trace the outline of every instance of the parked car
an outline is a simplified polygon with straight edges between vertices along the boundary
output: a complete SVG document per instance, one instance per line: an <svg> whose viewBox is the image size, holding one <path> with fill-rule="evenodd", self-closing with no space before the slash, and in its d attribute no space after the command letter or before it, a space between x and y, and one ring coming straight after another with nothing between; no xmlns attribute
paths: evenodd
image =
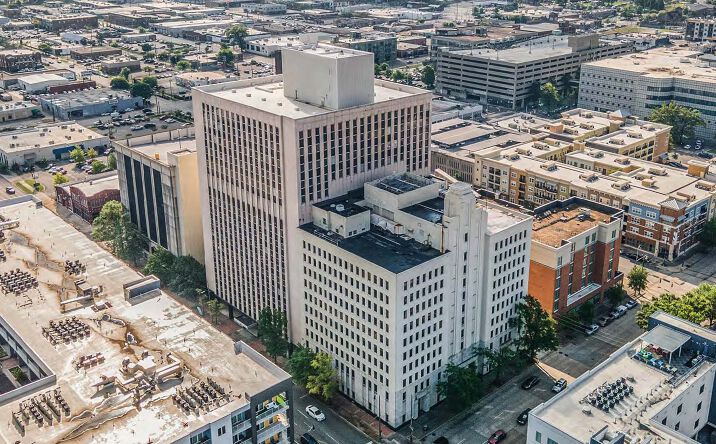
<svg viewBox="0 0 716 444"><path fill-rule="evenodd" d="M308 433L304 433L300 438L300 444L319 444L318 442L313 436Z"/></svg>
<svg viewBox="0 0 716 444"><path fill-rule="evenodd" d="M689 144L688 144L683 147L685 150L689 150L691 149L691 145Z"/></svg>
<svg viewBox="0 0 716 444"><path fill-rule="evenodd" d="M139 131L145 128L141 125L135 125L137 126L132 126L131 129L133 131Z"/></svg>
<svg viewBox="0 0 716 444"><path fill-rule="evenodd" d="M528 421L529 412L532 410L528 408L523 411L517 418L517 423L520 425L525 425Z"/></svg>
<svg viewBox="0 0 716 444"><path fill-rule="evenodd" d="M636 307L637 306L637 302L634 300L630 298L629 298L624 302L624 306L629 310Z"/></svg>
<svg viewBox="0 0 716 444"><path fill-rule="evenodd" d="M612 318L607 316L603 316L599 318L597 322L601 327L604 327L610 323L611 323L612 319Z"/></svg>
<svg viewBox="0 0 716 444"><path fill-rule="evenodd" d="M6 193L9 194L15 194L15 189L12 187L9 186L5 188Z"/></svg>
<svg viewBox="0 0 716 444"><path fill-rule="evenodd" d="M504 440L507 436L506 432L504 430L500 429L496 431L489 437L488 441L488 444L496 444Z"/></svg>
<svg viewBox="0 0 716 444"><path fill-rule="evenodd" d="M593 334L599 329L599 325L593 324L586 327L585 328L585 333L588 337L589 336Z"/></svg>
<svg viewBox="0 0 716 444"><path fill-rule="evenodd" d="M527 390L531 389L533 387L538 384L539 380L539 378L535 376L529 376L531 377L526 378L521 385L522 389Z"/></svg>
<svg viewBox="0 0 716 444"><path fill-rule="evenodd" d="M325 420L325 416L323 412L318 408L312 405L308 405L305 410L307 414L319 422Z"/></svg>
<svg viewBox="0 0 716 444"><path fill-rule="evenodd" d="M614 309L610 311L608 315L611 319L611 320L615 320L619 318L620 316L619 312L615 309Z"/></svg>
<svg viewBox="0 0 716 444"><path fill-rule="evenodd" d="M708 152L703 151L698 153L697 156L706 159L710 159L714 158L714 155Z"/></svg>
<svg viewBox="0 0 716 444"><path fill-rule="evenodd" d="M615 309L618 315L617 317L621 317L625 315L627 313L628 309L625 305L620 305L615 308Z"/></svg>
<svg viewBox="0 0 716 444"><path fill-rule="evenodd" d="M562 391L567 385L567 381L563 378L561 378L555 382L552 388L552 392L558 393Z"/></svg>

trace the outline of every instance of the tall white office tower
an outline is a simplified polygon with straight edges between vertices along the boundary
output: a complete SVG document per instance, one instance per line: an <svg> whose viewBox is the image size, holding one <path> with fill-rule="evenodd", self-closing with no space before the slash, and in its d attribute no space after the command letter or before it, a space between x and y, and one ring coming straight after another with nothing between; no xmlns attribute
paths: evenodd
<svg viewBox="0 0 716 444"><path fill-rule="evenodd" d="M320 44L313 48L299 50L283 49L283 75L252 79L200 87L193 90L194 111L199 164L208 287L243 315L255 320L263 307L287 310L293 338L300 338L300 322L295 322L302 295L302 252L297 232L299 226L311 221L311 204L341 195L369 181L397 172L427 173L430 132L430 93L420 89L374 79L373 54Z"/></svg>
<svg viewBox="0 0 716 444"><path fill-rule="evenodd" d="M304 301L302 306L303 340L309 347L331 354L338 372L339 390L395 428L440 401L437 388L447 364L464 365L476 360L475 348L497 349L511 342L517 332L509 323L527 292L532 217L476 198L470 184L456 183L445 191L439 183L410 173L401 173L366 183L364 188L330 200L314 204L312 222L302 226Z"/></svg>

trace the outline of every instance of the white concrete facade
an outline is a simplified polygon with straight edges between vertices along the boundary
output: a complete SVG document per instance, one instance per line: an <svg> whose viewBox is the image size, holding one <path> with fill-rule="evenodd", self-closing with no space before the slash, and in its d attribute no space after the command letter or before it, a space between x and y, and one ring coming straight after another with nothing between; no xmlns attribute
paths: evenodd
<svg viewBox="0 0 716 444"><path fill-rule="evenodd" d="M413 175L394 175L365 185L363 201L342 204L340 199L326 202L314 214L313 223L302 227L303 269L302 339L309 347L334 355L341 391L390 425L396 427L428 410L439 401L437 386L448 363L464 365L475 360L474 347L496 349L508 344L515 333L508 323L526 294L531 232L531 217L478 202L470 186L463 183L453 184L442 199L440 185ZM414 189L395 191L395 187L407 182L417 184ZM346 213L350 216L336 218L336 213ZM351 226L351 231L341 231L344 226Z"/></svg>
<svg viewBox="0 0 716 444"><path fill-rule="evenodd" d="M364 105L334 110L313 105L284 95L284 85L293 81L280 75L200 87L193 90L194 114L196 121L206 267L209 288L249 318L256 319L260 310L267 306L288 311L293 337L299 332L293 324L298 302L289 305L290 300L300 296L302 291L299 275L300 251L296 230L311 219L311 204L343 194L369 181L397 171L427 172L430 131L430 92L389 82L375 81L372 100ZM360 58L363 62L372 66L372 59Z"/></svg>

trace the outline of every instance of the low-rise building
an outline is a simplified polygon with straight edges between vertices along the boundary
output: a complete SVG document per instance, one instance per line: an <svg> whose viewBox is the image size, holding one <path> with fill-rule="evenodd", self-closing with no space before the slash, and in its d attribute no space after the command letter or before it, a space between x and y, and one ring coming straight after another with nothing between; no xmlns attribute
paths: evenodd
<svg viewBox="0 0 716 444"><path fill-rule="evenodd" d="M27 119L41 115L40 107L31 102L15 102L13 103L4 103L0 104L0 122L7 122L17 120Z"/></svg>
<svg viewBox="0 0 716 444"><path fill-rule="evenodd" d="M355 33L350 38L342 38L334 44L338 46L342 46L357 50L374 53L374 61L376 64L394 61L397 57L397 37L389 34L375 33L369 33L363 34L359 33Z"/></svg>
<svg viewBox="0 0 716 444"><path fill-rule="evenodd" d="M441 51L437 52L436 90L445 95L465 99L474 99L483 104L494 104L514 109L524 108L533 96L534 87L554 79L559 83L565 81L565 76L575 76L583 62L611 57L633 51L633 43L613 41L602 41L598 35L582 35L578 36L553 36L527 42L504 50L492 49L476 49Z"/></svg>
<svg viewBox="0 0 716 444"><path fill-rule="evenodd" d="M56 32L67 30L74 30L87 28L90 29L98 28L98 16L91 14L67 14L65 15L58 15L42 16L38 17L41 27L47 31Z"/></svg>
<svg viewBox="0 0 716 444"><path fill-rule="evenodd" d="M151 28L158 33L172 37L187 38L192 31L208 28L214 28L225 29L237 23L234 19L206 18L192 20L183 20L159 21L151 24Z"/></svg>
<svg viewBox="0 0 716 444"><path fill-rule="evenodd" d="M174 77L176 84L183 87L188 88L239 80L239 79L234 75L218 71L208 71L206 72L185 72L177 73Z"/></svg>
<svg viewBox="0 0 716 444"><path fill-rule="evenodd" d="M11 424L0 428L0 439L4 442L30 441L52 443L66 441L76 444L148 442L184 444L213 443L293 443L293 389L290 375L242 341L235 342L184 305L162 292L158 278L138 273L45 207L33 195L5 202L0 210L3 220L17 221L15 228L4 228L6 235L23 239L22 248L7 249L5 266L21 280L62 273L63 267L76 274L63 289L43 279L34 280L35 286L31 291L15 286L25 306L9 303L0 304L0 332L6 372L0 404L0 415Z"/></svg>
<svg viewBox="0 0 716 444"><path fill-rule="evenodd" d="M716 19L712 18L689 18L686 23L685 32L684 36L686 40L700 42L705 42L714 41L716 38Z"/></svg>
<svg viewBox="0 0 716 444"><path fill-rule="evenodd" d="M530 258L529 294L539 301L546 312L554 316L560 316L588 301L599 301L608 289L620 283L623 277L618 269L620 253L623 211L575 196L565 200L555 201L535 209L533 218Z"/></svg>
<svg viewBox="0 0 716 444"><path fill-rule="evenodd" d="M43 111L55 117L68 120L78 118L95 116L120 110L141 108L144 103L143 97L134 97L127 91L116 90L106 89L92 89L76 91L59 94L50 94L39 96L39 102Z"/></svg>
<svg viewBox="0 0 716 444"><path fill-rule="evenodd" d="M155 33L130 33L128 34L123 34L121 38L122 42L127 43L143 43L156 41L157 37Z"/></svg>
<svg viewBox="0 0 716 444"><path fill-rule="evenodd" d="M474 348L500 349L518 336L511 322L518 304L526 297L532 217L477 199L469 183L455 183L446 190L437 182L405 172L366 183L362 189L313 205L311 222L301 227L299 243L302 247L303 294L301 319L306 345L333 355L340 391L393 427L406 423L441 400L437 389L441 373L448 364L465 365L476 360Z"/></svg>
<svg viewBox="0 0 716 444"><path fill-rule="evenodd" d="M275 15L280 14L285 14L287 10L287 6L285 4L275 3L246 3L241 6L245 12L253 14Z"/></svg>
<svg viewBox="0 0 716 444"><path fill-rule="evenodd" d="M282 49L287 48L291 48L296 49L309 47L320 42L326 42L332 40L333 36L327 33L306 33L304 34L269 37L252 39L246 42L246 52L257 54L269 57L274 55Z"/></svg>
<svg viewBox="0 0 716 444"><path fill-rule="evenodd" d="M716 96L716 68L710 66L701 53L688 48L675 46L658 48L634 54L604 59L583 64L581 70L578 103L580 107L600 111L621 109L624 114L647 118L655 108L670 102L698 110L706 125L695 127L695 137L712 140L716 139L716 101L710 99Z"/></svg>
<svg viewBox="0 0 716 444"><path fill-rule="evenodd" d="M204 259L203 236L201 213L196 209L200 206L196 143L194 139L172 139L172 132L155 134L153 141L147 141L142 138L137 142L130 139L123 143L115 143L122 203L128 210L132 221L154 245L163 247L177 256L188 255L203 263Z"/></svg>
<svg viewBox="0 0 716 444"><path fill-rule="evenodd" d="M98 46L95 47L91 46L72 48L70 51L70 57L74 59L98 59L102 57L118 56L122 54L122 50L118 48Z"/></svg>
<svg viewBox="0 0 716 444"><path fill-rule="evenodd" d="M79 181L55 186L56 198L57 203L80 217L90 223L98 216L104 204L111 200L120 201L119 181L116 170L108 173Z"/></svg>
<svg viewBox="0 0 716 444"><path fill-rule="evenodd" d="M125 68L129 69L130 72L137 72L141 71L141 63L139 60L135 60L128 58L117 58L113 59L107 60L101 62L101 69L105 74L114 75L118 74Z"/></svg>
<svg viewBox="0 0 716 444"><path fill-rule="evenodd" d="M425 45L421 45L403 42L398 41L397 45L396 56L399 58L410 58L426 56L428 53L428 47Z"/></svg>
<svg viewBox="0 0 716 444"><path fill-rule="evenodd" d="M0 163L10 166L15 164L19 165L32 164L41 160L47 160L51 161L69 158L69 152L78 146L84 149L93 148L104 149L109 143L109 138L84 127L74 122L62 122L13 131L0 133Z"/></svg>
<svg viewBox="0 0 716 444"><path fill-rule="evenodd" d="M716 336L713 331L663 312L657 312L649 319L649 330L618 349L605 360L581 375L555 396L529 411L526 443L531 444L559 443L566 444L658 442L695 443L695 438L704 428L710 433L710 419L714 411L714 376L716 372Z"/></svg>
<svg viewBox="0 0 716 444"><path fill-rule="evenodd" d="M17 82L22 90L32 94L47 92L49 87L59 86L71 83L71 81L64 77L57 74L31 74L18 78Z"/></svg>
<svg viewBox="0 0 716 444"><path fill-rule="evenodd" d="M16 72L29 69L36 69L42 66L41 53L38 51L22 49L9 49L7 50L0 50L0 70L10 72Z"/></svg>

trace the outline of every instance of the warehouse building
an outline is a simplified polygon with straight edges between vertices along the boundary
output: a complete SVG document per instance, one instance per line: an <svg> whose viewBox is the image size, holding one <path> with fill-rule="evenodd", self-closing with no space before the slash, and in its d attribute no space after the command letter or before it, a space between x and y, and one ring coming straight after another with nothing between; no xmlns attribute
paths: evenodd
<svg viewBox="0 0 716 444"><path fill-rule="evenodd" d="M0 50L0 70L8 72L16 72L29 69L33 70L42 67L41 54L39 51L22 49L8 49L6 50Z"/></svg>
<svg viewBox="0 0 716 444"><path fill-rule="evenodd" d="M43 111L55 117L68 120L76 118L95 116L120 110L141 108L144 103L143 97L134 97L127 91L104 89L91 89L57 94L40 95L39 101Z"/></svg>

